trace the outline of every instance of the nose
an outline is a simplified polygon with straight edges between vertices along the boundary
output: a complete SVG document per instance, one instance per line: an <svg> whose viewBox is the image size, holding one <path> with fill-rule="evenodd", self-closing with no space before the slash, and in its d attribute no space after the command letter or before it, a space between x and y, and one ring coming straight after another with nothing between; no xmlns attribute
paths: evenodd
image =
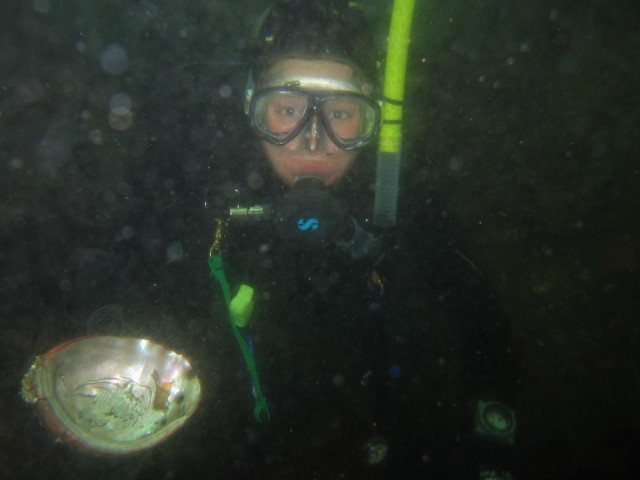
<svg viewBox="0 0 640 480"><path fill-rule="evenodd" d="M320 148L322 132L322 128L319 116L313 114L309 120L309 124L307 127L305 135L305 145L306 149L312 152L316 152Z"/></svg>

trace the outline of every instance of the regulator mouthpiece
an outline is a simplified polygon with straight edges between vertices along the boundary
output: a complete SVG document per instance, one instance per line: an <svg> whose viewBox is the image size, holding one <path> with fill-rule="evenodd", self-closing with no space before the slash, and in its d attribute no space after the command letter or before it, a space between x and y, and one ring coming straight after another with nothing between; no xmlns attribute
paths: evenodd
<svg viewBox="0 0 640 480"><path fill-rule="evenodd" d="M349 216L336 199L331 196L321 181L314 178L302 179L274 205L271 214L273 224L279 236L283 239L303 249L310 249L329 246L343 238L348 238L353 227Z"/></svg>
<svg viewBox="0 0 640 480"><path fill-rule="evenodd" d="M280 238L299 249L308 250L328 247L335 244L350 252L354 259L359 260L375 252L379 245L379 237L363 229L355 219L351 217L336 199L330 193L321 180L313 177L309 177L300 180L274 204L255 205L247 207L241 206L228 209L223 217L227 219L245 224L271 222Z"/></svg>

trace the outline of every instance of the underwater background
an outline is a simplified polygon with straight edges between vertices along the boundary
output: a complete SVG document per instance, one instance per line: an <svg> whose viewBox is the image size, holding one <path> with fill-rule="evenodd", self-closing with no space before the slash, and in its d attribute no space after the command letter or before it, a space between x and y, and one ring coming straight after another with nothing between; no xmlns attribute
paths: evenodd
<svg viewBox="0 0 640 480"><path fill-rule="evenodd" d="M82 456L52 441L19 395L20 381L35 356L67 339L96 332L148 336L187 355L200 370L204 385L214 380L222 352L212 349L212 338L228 328L226 321L214 322L210 310L215 286L208 277L206 260L214 226L203 207L207 190L213 188L232 201L246 174L242 162L248 131L242 111L248 41L252 25L269 1L4 0L0 6L0 272L0 478L87 478L157 478L180 478L180 464L204 458L213 474L242 462L243 451L226 451L213 458L201 429L215 429L222 449L228 424L201 425L197 416L165 444L135 457L105 460ZM640 465L640 352L639 261L640 243L640 3L632 1L417 0L408 70L403 179L434 185L449 198L451 211L461 218L475 246L476 260L497 290L510 317L521 357L517 398L519 447L531 478L630 478ZM391 1L363 1L383 51ZM234 407L205 396L201 416ZM232 342L215 348L236 350Z"/></svg>

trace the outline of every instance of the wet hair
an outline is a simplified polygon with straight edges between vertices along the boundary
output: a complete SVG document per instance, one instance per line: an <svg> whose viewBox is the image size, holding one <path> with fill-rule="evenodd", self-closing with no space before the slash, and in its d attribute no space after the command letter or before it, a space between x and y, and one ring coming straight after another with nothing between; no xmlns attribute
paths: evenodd
<svg viewBox="0 0 640 480"><path fill-rule="evenodd" d="M284 57L323 58L341 61L355 67L370 83L375 83L376 69L376 55L372 33L360 8L347 0L275 0L275 2L258 22L259 30L254 38L252 69L256 79L276 61Z"/></svg>

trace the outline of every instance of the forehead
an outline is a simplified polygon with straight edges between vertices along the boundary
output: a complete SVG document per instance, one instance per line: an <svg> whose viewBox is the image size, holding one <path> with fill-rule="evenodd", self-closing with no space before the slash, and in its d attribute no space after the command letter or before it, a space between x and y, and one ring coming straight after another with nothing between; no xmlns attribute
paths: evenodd
<svg viewBox="0 0 640 480"><path fill-rule="evenodd" d="M313 90L345 90L357 92L362 92L362 86L353 67L341 62L323 59L313 60L293 58L286 58L276 61L263 75L260 83L260 87L267 87L284 85L288 83L294 83L301 88Z"/></svg>

